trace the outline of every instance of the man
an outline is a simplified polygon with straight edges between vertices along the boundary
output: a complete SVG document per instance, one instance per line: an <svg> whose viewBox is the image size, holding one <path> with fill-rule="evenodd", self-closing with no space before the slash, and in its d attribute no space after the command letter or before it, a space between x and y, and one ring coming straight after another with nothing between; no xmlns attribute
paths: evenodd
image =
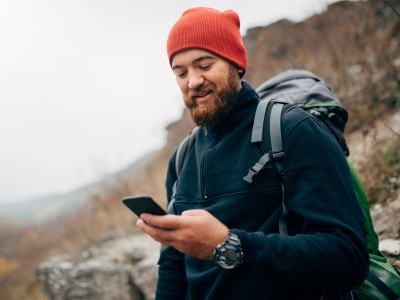
<svg viewBox="0 0 400 300"><path fill-rule="evenodd" d="M285 151L285 202L288 213L289 236L280 235L278 225L282 210L282 191L279 179L273 168L265 168L251 185L242 179L252 162L256 161L262 153L259 147L250 143L250 139L255 112L259 99L254 89L246 82L241 80L246 70L246 52L241 38L239 17L232 11L219 11L207 8L194 8L185 12L170 31L167 44L169 60L185 102L194 123L199 126L194 145L190 148L176 186L174 207L176 215L158 216L143 214L136 224L147 234L164 245L159 262L159 276L156 294L156 299L285 299L321 299L322 295L331 293L344 296L364 281L368 270L368 257L363 226L363 218L355 197L351 177L341 150L334 139L320 122L300 109L292 109L284 115L282 128ZM167 194L170 202L173 185L177 178L174 167L176 152L171 159L167 179Z"/></svg>

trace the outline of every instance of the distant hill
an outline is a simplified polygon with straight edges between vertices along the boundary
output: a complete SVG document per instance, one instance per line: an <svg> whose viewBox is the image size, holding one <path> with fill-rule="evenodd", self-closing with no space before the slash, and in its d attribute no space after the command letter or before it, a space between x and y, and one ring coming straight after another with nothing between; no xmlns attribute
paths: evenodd
<svg viewBox="0 0 400 300"><path fill-rule="evenodd" d="M72 213L76 211L76 209L81 207L86 201L91 192L95 189L95 185L91 185L64 195L52 195L44 197L36 198L21 202L0 204L0 216L6 217L10 220L19 224L29 223L34 222L34 223L46 221L58 217L59 215Z"/></svg>
<svg viewBox="0 0 400 300"><path fill-rule="evenodd" d="M87 205L89 199L96 195L104 193L112 187L121 183L131 181L141 176L141 173L153 160L154 153L149 153L139 159L121 171L110 176L106 177L99 181L82 187L65 194L50 195L45 197L34 198L26 201L13 203L0 203L0 218L7 219L9 222L19 224L40 223L47 222L76 213Z"/></svg>

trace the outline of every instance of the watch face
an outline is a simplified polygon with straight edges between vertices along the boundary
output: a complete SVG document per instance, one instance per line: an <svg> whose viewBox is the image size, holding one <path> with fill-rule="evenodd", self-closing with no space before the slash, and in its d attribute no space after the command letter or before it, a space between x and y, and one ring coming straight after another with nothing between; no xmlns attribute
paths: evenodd
<svg viewBox="0 0 400 300"><path fill-rule="evenodd" d="M232 266L236 264L238 258L238 254L233 250L229 249L225 249L227 250L221 256L225 258L225 264L229 266Z"/></svg>

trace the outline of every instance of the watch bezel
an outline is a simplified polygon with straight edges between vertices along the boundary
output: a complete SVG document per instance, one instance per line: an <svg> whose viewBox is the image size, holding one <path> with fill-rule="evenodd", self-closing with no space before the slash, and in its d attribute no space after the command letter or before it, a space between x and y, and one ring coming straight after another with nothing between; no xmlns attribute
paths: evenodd
<svg viewBox="0 0 400 300"><path fill-rule="evenodd" d="M232 269L238 267L242 263L243 259L243 252L241 246L240 240L237 234L232 231L229 231L227 239L222 243L215 248L214 251L213 258L214 262L220 266L225 269ZM229 253L229 256L225 255Z"/></svg>

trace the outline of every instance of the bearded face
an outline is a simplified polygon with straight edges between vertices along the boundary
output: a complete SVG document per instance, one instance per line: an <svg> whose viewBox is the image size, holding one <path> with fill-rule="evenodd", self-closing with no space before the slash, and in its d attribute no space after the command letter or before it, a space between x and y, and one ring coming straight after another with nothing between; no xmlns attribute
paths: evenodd
<svg viewBox="0 0 400 300"><path fill-rule="evenodd" d="M238 74L235 67L230 65L227 79L222 81L226 83L219 86L210 81L205 80L203 84L194 89L190 89L184 97L184 102L190 113L192 120L196 125L211 126L211 127L219 125L224 119L233 109L237 100L237 96L239 92L237 81ZM211 93L214 97L213 101L209 101L205 103L199 103L195 100L197 95L203 95Z"/></svg>

